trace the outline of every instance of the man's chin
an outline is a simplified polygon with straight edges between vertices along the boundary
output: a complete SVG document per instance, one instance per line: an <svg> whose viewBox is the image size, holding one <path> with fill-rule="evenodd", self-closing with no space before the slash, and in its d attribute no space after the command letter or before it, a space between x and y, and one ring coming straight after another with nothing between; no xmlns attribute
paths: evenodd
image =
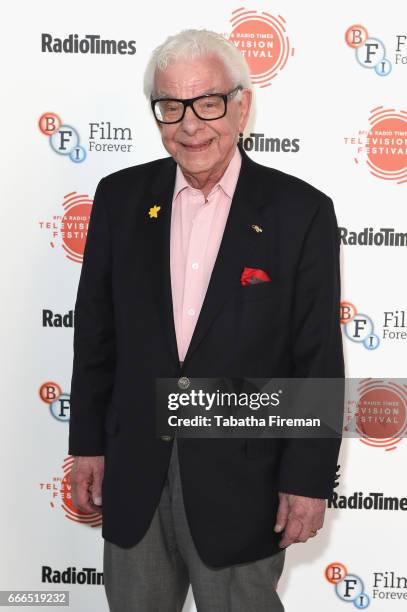
<svg viewBox="0 0 407 612"><path fill-rule="evenodd" d="M184 155L180 156L178 162L184 173L188 173L193 174L210 172L215 164L215 160L212 159L207 155L194 154L192 155Z"/></svg>
<svg viewBox="0 0 407 612"><path fill-rule="evenodd" d="M200 161L196 160L197 161L192 162L183 159L182 161L180 160L179 164L184 174L200 174L210 172L213 166L213 165L204 160Z"/></svg>

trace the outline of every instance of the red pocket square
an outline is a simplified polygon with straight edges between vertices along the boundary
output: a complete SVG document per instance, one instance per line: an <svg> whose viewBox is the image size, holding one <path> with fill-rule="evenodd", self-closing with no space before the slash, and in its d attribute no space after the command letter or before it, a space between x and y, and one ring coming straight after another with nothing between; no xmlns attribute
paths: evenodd
<svg viewBox="0 0 407 612"><path fill-rule="evenodd" d="M271 281L271 279L267 273L264 270L260 269L245 267L242 273L241 278L241 284L244 286L251 284L255 284L264 282Z"/></svg>

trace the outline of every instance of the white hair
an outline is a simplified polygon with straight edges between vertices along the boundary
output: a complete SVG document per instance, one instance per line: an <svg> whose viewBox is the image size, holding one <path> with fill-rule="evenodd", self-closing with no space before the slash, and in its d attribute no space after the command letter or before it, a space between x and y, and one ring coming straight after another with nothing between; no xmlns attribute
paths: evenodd
<svg viewBox="0 0 407 612"><path fill-rule="evenodd" d="M180 59L194 59L214 55L222 61L235 86L240 85L244 88L251 88L249 69L243 56L234 44L221 35L212 31L204 29L188 29L167 38L162 44L155 48L145 70L144 79L144 92L147 98L151 97L154 92L155 75L157 70L165 71L169 65L175 63Z"/></svg>

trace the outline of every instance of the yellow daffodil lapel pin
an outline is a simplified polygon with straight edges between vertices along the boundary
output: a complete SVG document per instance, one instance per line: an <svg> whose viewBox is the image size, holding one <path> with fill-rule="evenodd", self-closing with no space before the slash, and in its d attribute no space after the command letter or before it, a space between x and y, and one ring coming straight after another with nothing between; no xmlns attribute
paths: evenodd
<svg viewBox="0 0 407 612"><path fill-rule="evenodd" d="M148 212L150 218L158 218L158 213L161 209L161 206L159 206L156 204L152 207L150 207L149 212L149 214Z"/></svg>

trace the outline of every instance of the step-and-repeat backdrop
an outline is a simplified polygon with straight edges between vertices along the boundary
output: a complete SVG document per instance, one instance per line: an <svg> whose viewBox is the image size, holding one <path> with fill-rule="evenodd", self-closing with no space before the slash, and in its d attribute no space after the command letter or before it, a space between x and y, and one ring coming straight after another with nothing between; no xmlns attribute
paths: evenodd
<svg viewBox="0 0 407 612"><path fill-rule="evenodd" d="M152 49L171 34L190 27L209 28L230 37L244 55L250 67L255 95L254 116L241 142L254 160L304 178L333 198L341 233L342 255L342 308L340 313L348 377L371 378L367 423L388 417L390 434L386 440L376 440L373 429L364 438L343 440L336 490L327 510L325 529L312 541L290 547L279 591L287 609L340 610L370 607L378 612L407 609L407 569L405 561L407 496L406 477L407 442L400 435L400 416L384 409L383 388L405 373L407 328L405 279L407 234L406 213L407 165L407 12L402 2L373 3L367 0L333 5L326 2L276 1L173 2L137 3L128 0L58 3L45 0L39 4L25 1L8 6L8 20L2 20L2 224L2 407L0 412L2 461L1 476L1 590L69 590L72 611L107 610L103 586L100 516L80 516L70 500L69 476L73 460L67 453L75 300L93 195L99 179L110 172L166 155L141 88L144 69ZM190 593L187 612L196 610Z"/></svg>

